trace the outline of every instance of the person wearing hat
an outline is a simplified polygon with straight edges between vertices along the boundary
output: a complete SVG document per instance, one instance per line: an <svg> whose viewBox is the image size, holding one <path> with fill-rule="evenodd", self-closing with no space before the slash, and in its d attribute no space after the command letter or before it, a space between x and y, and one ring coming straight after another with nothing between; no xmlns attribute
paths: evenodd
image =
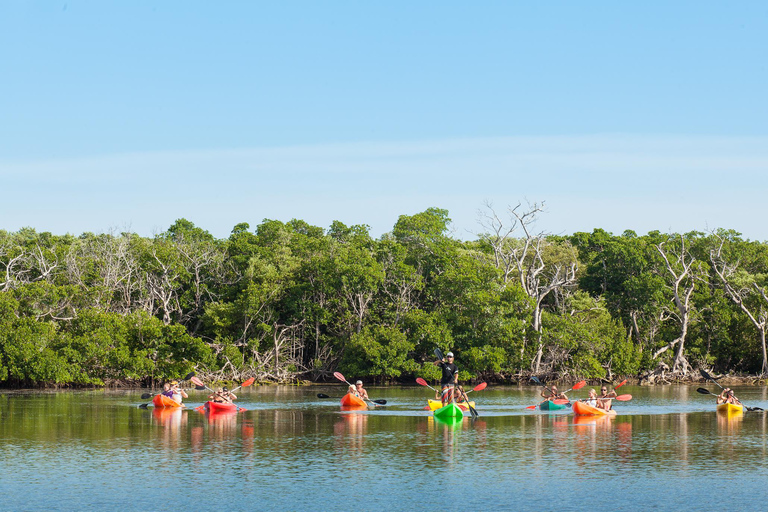
<svg viewBox="0 0 768 512"><path fill-rule="evenodd" d="M454 362L454 356L452 352L448 352L446 355L447 363L445 360L435 361L434 364L441 367L442 371L441 384L441 398L444 405L453 400L454 390L458 382L458 369Z"/></svg>
<svg viewBox="0 0 768 512"><path fill-rule="evenodd" d="M363 383L361 380L357 380L355 384L349 386L348 393L358 397L364 400L368 400L367 391L363 387Z"/></svg>
<svg viewBox="0 0 768 512"><path fill-rule="evenodd" d="M171 394L171 398L175 401L181 404L183 399L184 398L188 398L188 396L184 390L180 388L178 381L172 381L170 386Z"/></svg>

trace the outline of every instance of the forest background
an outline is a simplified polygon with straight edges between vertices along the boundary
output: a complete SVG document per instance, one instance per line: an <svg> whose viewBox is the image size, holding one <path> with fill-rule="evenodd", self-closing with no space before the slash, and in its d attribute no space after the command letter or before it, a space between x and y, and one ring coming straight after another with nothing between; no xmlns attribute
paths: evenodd
<svg viewBox="0 0 768 512"><path fill-rule="evenodd" d="M517 382L531 376L613 379L628 376L665 382L683 378L698 367L765 376L768 372L765 335L768 324L768 245L744 239L734 230L683 233L613 234L600 229L566 236L535 232L535 224L544 204L518 204L498 213L489 203L479 213L481 229L474 240L463 241L451 236L449 212L438 208L400 217L392 231L374 240L367 226L334 222L327 230L301 221L265 220L254 229L244 222L234 226L228 239L218 239L186 219L179 219L164 232L147 238L129 232L59 236L27 228L14 232L0 231L0 385L9 386L152 384L193 371L210 379L237 380L254 376L261 382L323 381L334 371L380 383L439 378L432 353L435 347L455 352L461 379Z"/></svg>

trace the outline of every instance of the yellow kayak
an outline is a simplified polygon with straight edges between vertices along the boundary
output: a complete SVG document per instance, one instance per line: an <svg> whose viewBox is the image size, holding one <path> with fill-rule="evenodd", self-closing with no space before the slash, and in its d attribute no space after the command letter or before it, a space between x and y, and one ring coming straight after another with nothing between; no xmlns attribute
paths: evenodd
<svg viewBox="0 0 768 512"><path fill-rule="evenodd" d="M442 400L435 400L429 399L428 402L430 410L434 411L443 407ZM468 411L469 409L466 402L459 402L457 404L462 411ZM469 405L475 409L475 402L470 400Z"/></svg>
<svg viewBox="0 0 768 512"><path fill-rule="evenodd" d="M717 405L717 409L718 413L730 415L734 415L743 413L743 406L734 404L725 403Z"/></svg>

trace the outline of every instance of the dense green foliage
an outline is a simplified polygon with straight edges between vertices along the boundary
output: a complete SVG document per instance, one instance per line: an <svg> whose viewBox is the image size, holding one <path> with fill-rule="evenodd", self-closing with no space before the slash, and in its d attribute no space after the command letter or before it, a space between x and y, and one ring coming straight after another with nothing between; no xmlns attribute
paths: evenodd
<svg viewBox="0 0 768 512"><path fill-rule="evenodd" d="M193 369L211 377L239 379L252 375L262 380L324 379L336 368L354 378L411 381L416 375L434 380L440 373L432 363L434 347L455 352L462 378L518 379L531 373L599 378L639 374L665 364L682 374L697 366L765 374L765 336L768 306L768 245L743 239L735 232L637 235L628 231L617 237L602 230L557 237L489 230L470 242L450 237L448 212L433 208L412 216L401 216L391 232L375 240L364 226L347 226L337 221L327 230L296 220L286 223L267 219L253 231L248 224L237 224L228 239L219 240L182 218L163 233L148 239L131 233L57 236L27 228L13 233L0 231L0 381L8 385L55 384L98 385L118 380L148 381L178 377Z"/></svg>

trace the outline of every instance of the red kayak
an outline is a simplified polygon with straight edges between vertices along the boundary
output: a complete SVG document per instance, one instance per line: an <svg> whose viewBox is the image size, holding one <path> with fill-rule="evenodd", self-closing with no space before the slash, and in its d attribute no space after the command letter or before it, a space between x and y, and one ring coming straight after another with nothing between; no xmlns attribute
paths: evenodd
<svg viewBox="0 0 768 512"><path fill-rule="evenodd" d="M207 401L204 405L205 409L210 412L237 412L237 407L234 403L224 402L219 402Z"/></svg>
<svg viewBox="0 0 768 512"><path fill-rule="evenodd" d="M162 394L158 394L153 397L153 403L155 407L181 407L182 404Z"/></svg>
<svg viewBox="0 0 768 512"><path fill-rule="evenodd" d="M348 393L342 397L341 401L341 405L347 407L367 407L366 402L360 398L350 393Z"/></svg>

